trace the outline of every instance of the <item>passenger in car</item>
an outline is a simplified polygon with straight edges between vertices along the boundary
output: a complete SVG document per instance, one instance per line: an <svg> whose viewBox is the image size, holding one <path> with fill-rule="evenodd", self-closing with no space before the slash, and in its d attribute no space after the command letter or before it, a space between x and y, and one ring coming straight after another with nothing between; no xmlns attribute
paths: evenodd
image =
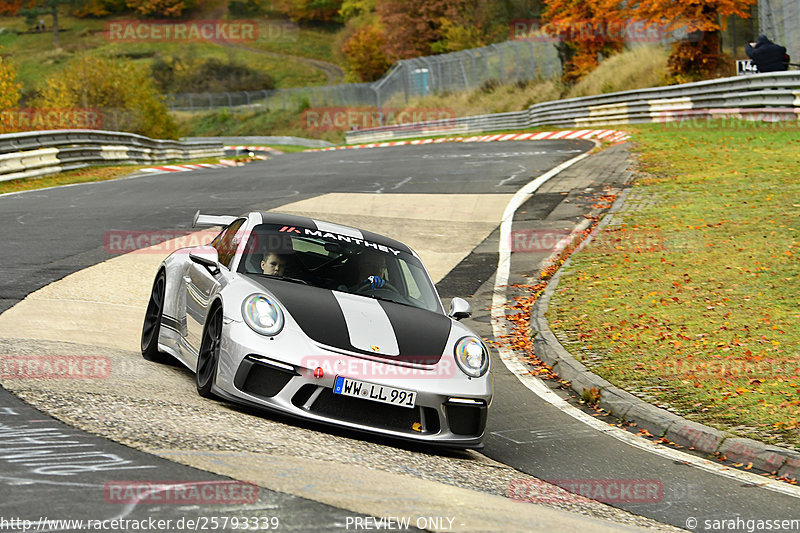
<svg viewBox="0 0 800 533"><path fill-rule="evenodd" d="M286 260L283 255L270 252L266 252L261 263L261 268L264 274L279 276L283 276L286 265Z"/></svg>

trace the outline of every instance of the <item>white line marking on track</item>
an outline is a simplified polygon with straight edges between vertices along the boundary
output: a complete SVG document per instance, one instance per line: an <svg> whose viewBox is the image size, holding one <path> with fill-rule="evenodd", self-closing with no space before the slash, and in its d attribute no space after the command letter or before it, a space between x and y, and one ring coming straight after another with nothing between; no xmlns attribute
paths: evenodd
<svg viewBox="0 0 800 533"><path fill-rule="evenodd" d="M414 178L412 177L407 177L399 182L393 186L392 187L393 191L394 190L398 189L409 182Z"/></svg>
<svg viewBox="0 0 800 533"><path fill-rule="evenodd" d="M711 461L648 441L625 430L596 419L570 404L547 387L540 379L530 375L527 366L512 352L498 345L497 349L504 364L525 386L539 397L564 413L589 426L633 447L693 466L710 473L719 475L745 484L757 486L793 497L800 498L800 487L745 471L730 468ZM511 257L511 232L514 213L538 188L551 178L590 155L586 152L567 161L536 178L517 191L505 209L501 223L498 267L496 273L492 299L491 316L493 332L496 339L502 338L507 332L505 321L506 286L509 280Z"/></svg>

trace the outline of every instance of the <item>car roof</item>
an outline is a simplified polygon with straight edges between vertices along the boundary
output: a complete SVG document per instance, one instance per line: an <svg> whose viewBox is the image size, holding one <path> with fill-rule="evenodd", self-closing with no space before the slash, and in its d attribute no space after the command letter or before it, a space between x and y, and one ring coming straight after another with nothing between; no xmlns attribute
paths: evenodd
<svg viewBox="0 0 800 533"><path fill-rule="evenodd" d="M379 234L365 230L313 218L270 211L271 212L260 212L263 224L279 224L301 228L306 228L336 234L351 236L355 234L360 234L360 238L373 243L382 245L415 255L414 253L408 246L401 242Z"/></svg>

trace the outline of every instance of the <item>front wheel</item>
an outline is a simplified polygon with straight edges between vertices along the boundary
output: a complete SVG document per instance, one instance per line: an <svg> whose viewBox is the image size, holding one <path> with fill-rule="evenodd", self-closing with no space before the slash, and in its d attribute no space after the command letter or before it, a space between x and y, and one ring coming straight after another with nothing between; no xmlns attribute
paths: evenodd
<svg viewBox="0 0 800 533"><path fill-rule="evenodd" d="M214 384L219 361L220 350L222 331L222 307L217 305L211 313L206 323L203 333L198 359L196 374L196 383L198 394L203 397L208 398L213 398L212 388Z"/></svg>
<svg viewBox="0 0 800 533"><path fill-rule="evenodd" d="M165 300L166 277L163 270L158 273L154 282L149 301L147 307L142 331L141 344L141 350L143 358L150 361L162 363L166 363L170 361L170 356L158 350L158 341Z"/></svg>

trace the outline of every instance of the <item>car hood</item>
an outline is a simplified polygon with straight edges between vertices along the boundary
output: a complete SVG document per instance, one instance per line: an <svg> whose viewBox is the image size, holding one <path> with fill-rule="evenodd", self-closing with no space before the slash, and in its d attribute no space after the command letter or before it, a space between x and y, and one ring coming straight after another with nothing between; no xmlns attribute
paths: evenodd
<svg viewBox="0 0 800 533"><path fill-rule="evenodd" d="M443 355L450 333L452 322L450 318L441 314L418 308L372 298L258 276L246 276L253 282L263 287L275 296L307 336L318 343L335 348L408 363L431 365L437 363Z"/></svg>

